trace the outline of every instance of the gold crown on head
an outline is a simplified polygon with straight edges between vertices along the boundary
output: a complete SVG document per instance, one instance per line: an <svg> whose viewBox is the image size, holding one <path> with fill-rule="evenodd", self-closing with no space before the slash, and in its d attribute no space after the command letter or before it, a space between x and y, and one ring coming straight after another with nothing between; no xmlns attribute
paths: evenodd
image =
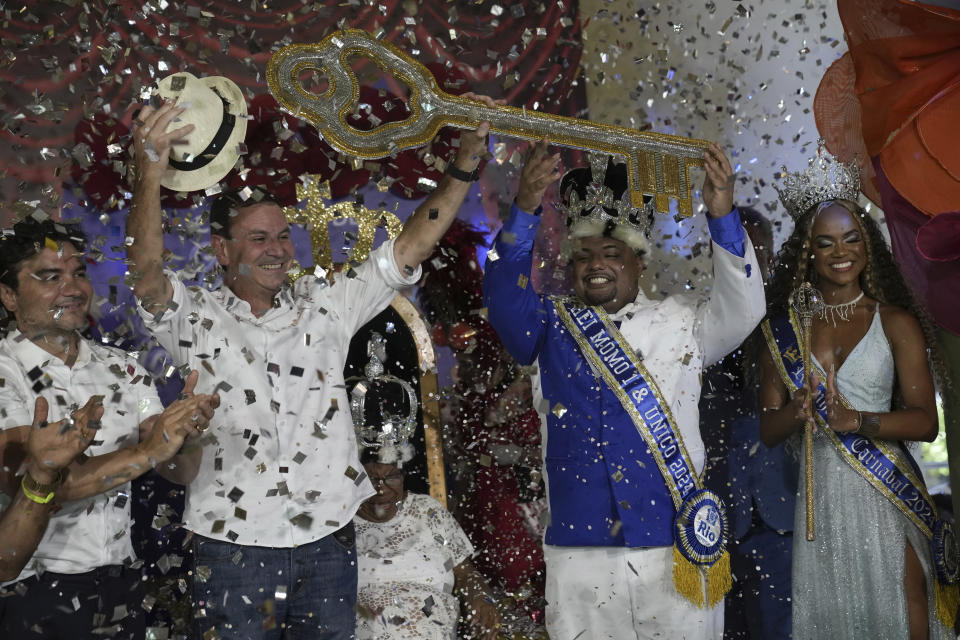
<svg viewBox="0 0 960 640"><path fill-rule="evenodd" d="M810 166L803 172L788 173L785 166L781 167L783 175L783 188L776 187L780 200L793 220L798 220L804 213L814 206L822 202L839 199L857 202L860 191L860 173L856 161L845 163L839 162L825 149L823 138L818 143L818 155L808 161Z"/></svg>

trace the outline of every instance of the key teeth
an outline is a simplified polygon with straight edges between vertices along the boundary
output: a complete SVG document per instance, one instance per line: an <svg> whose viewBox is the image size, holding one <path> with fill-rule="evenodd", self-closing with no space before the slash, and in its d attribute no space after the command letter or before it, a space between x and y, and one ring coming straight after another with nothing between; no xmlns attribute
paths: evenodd
<svg viewBox="0 0 960 640"><path fill-rule="evenodd" d="M642 207L644 204L644 193L632 187L635 185L631 185L630 196L631 202L631 206L638 208Z"/></svg>
<svg viewBox="0 0 960 640"><path fill-rule="evenodd" d="M669 213L670 209L670 199L669 195L662 193L657 193L654 197L654 202L657 212L662 213Z"/></svg>

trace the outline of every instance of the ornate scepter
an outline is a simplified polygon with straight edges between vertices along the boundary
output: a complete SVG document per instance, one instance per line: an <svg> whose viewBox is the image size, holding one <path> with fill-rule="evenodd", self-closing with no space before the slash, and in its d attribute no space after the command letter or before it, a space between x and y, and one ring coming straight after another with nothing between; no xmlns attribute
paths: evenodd
<svg viewBox="0 0 960 640"><path fill-rule="evenodd" d="M803 333L801 348L805 386L807 390L807 397L812 412L814 409L813 396L811 352L812 326L813 315L822 311L823 307L823 298L819 291L808 282L804 282L790 297L790 305L800 319ZM805 422L804 433L805 465L806 521L806 537L808 541L813 541L815 537L814 531L813 470L813 435L812 420Z"/></svg>

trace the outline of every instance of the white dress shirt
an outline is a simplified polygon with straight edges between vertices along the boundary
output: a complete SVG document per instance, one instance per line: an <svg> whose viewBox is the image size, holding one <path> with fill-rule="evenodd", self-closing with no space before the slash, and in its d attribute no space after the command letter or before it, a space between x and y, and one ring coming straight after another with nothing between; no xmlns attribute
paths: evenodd
<svg viewBox="0 0 960 640"><path fill-rule="evenodd" d="M190 531L217 540L267 547L293 547L317 540L348 524L362 501L374 492L360 465L343 373L351 338L358 329L388 305L398 290L419 280L420 269L406 278L399 270L393 256L394 242L390 239L370 254L369 260L349 272L337 274L329 286L307 275L277 295L275 306L259 317L253 315L248 304L225 287L214 291L185 286L172 272L167 272L174 290L171 308L155 316L138 307L147 327L178 364L200 371L197 393L220 393L221 403L209 429L198 475L188 487L184 520Z"/></svg>
<svg viewBox="0 0 960 640"><path fill-rule="evenodd" d="M72 405L82 406L94 395L103 395L104 412L99 430L86 454L94 456L137 445L140 422L163 409L153 386L153 380L132 356L120 350L81 339L77 358L72 368L37 346L18 331L13 331L0 344L0 429L32 424L35 399L41 394L49 403L48 421L53 422L67 417ZM17 579L22 580L36 573L38 564L46 571L71 574L82 573L98 567L132 561L135 557L130 537L130 484L125 483L109 491L86 499L63 503L61 510L54 515L32 559Z"/></svg>

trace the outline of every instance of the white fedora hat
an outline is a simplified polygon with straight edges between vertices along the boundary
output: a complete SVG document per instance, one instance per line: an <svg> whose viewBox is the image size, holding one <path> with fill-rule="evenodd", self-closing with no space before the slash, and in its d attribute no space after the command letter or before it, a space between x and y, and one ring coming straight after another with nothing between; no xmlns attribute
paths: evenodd
<svg viewBox="0 0 960 640"><path fill-rule="evenodd" d="M158 84L157 94L162 98L176 101L187 109L168 128L176 128L191 123L196 127L181 143L173 146L170 155L170 166L160 181L163 186L176 191L193 191L205 189L219 182L234 166L240 154L239 145L244 141L247 125L247 105L240 88L228 78L218 76L199 78L187 72L180 72L163 78Z"/></svg>

